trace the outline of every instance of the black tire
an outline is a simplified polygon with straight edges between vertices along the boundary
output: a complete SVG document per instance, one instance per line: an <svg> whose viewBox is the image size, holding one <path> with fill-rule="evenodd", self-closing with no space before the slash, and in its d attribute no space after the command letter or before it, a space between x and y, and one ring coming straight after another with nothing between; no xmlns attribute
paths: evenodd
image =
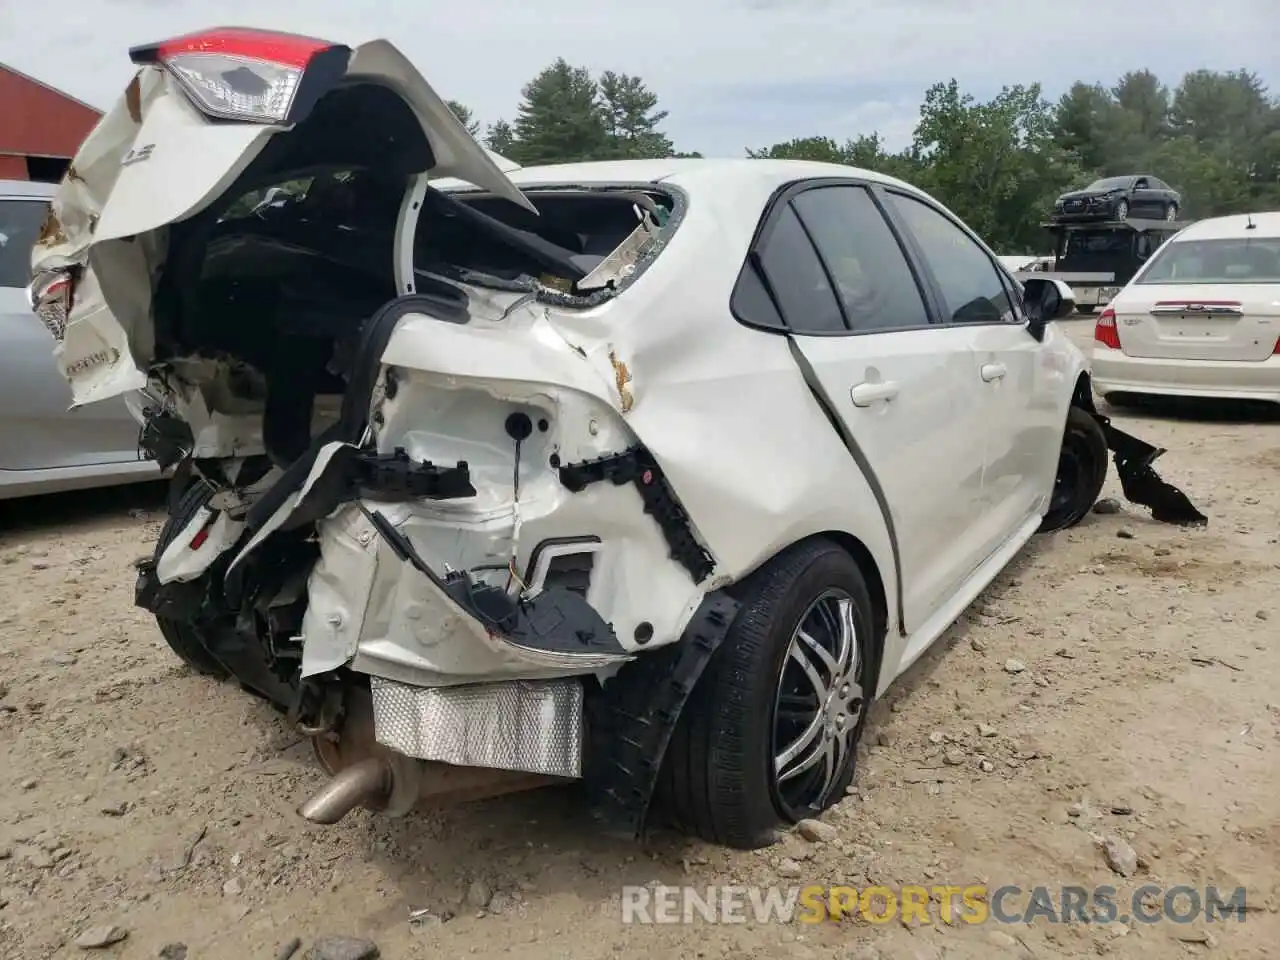
<svg viewBox="0 0 1280 960"><path fill-rule="evenodd" d="M1128 202L1124 200L1120 200L1116 207L1115 220L1119 221L1123 221L1127 220L1130 210Z"/></svg>
<svg viewBox="0 0 1280 960"><path fill-rule="evenodd" d="M1040 526L1040 532L1049 532L1068 528L1077 524L1087 515L1101 492L1106 476L1108 461L1108 449L1105 436L1099 424L1089 412L1073 405L1068 413L1050 507Z"/></svg>
<svg viewBox="0 0 1280 960"><path fill-rule="evenodd" d="M853 777L857 751L875 686L882 637L873 635L876 621L865 580L856 562L844 549L826 539L815 539L790 548L743 582L737 596L743 606L683 710L666 752L658 794L659 805L674 827L712 843L742 849L756 849L774 843L778 826L818 814L841 799ZM837 724L842 716L849 724L842 756L830 765L835 776L822 776L822 762L816 770L826 789L817 788L812 802L788 800L788 791L800 788L811 772L799 773L791 787L781 787L774 771L778 710L786 666L799 670L787 656L795 633L813 606L846 601L854 627L854 681L843 684L858 701L856 718L852 702L847 713L826 716ZM818 733L818 745L827 743L826 733ZM790 720L794 730L806 721Z"/></svg>
<svg viewBox="0 0 1280 960"><path fill-rule="evenodd" d="M1095 313L1096 309L1096 305L1077 305L1075 309L1077 313L1084 315L1091 315Z"/></svg>
<svg viewBox="0 0 1280 960"><path fill-rule="evenodd" d="M1179 207L1177 203L1170 203L1167 207L1165 213L1165 219L1168 221L1176 221L1179 213Z"/></svg>
<svg viewBox="0 0 1280 960"><path fill-rule="evenodd" d="M174 653L188 666L198 674L225 680L229 675L228 671L208 650L193 627L185 623L157 616L156 620L162 635ZM155 548L154 557L157 561L168 546L182 531L212 496L213 491L205 483L196 483L186 490L171 511L168 519L162 529Z"/></svg>

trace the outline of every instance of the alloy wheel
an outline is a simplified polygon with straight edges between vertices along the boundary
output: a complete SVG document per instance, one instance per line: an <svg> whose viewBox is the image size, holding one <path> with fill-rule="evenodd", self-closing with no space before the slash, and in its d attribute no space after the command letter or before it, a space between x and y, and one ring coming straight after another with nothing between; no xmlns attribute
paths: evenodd
<svg viewBox="0 0 1280 960"><path fill-rule="evenodd" d="M1117 206L1116 211L1116 220L1123 220L1127 219L1129 208L1127 201L1121 200Z"/></svg>
<svg viewBox="0 0 1280 960"><path fill-rule="evenodd" d="M862 669L853 599L844 591L832 589L821 594L808 608L794 631L783 661L774 708L773 751L774 778L779 800L791 816L822 809L848 764L865 704L860 675Z"/></svg>
<svg viewBox="0 0 1280 960"><path fill-rule="evenodd" d="M1176 221L1178 214L1178 208L1176 204L1170 204L1166 210L1166 221Z"/></svg>

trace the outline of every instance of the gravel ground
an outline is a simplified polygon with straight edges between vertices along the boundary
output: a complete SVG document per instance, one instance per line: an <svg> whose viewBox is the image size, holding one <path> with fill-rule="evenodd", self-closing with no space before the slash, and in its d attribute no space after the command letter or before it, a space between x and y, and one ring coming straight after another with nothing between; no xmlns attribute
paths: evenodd
<svg viewBox="0 0 1280 960"><path fill-rule="evenodd" d="M295 937L316 957L370 956L317 939L336 935L373 940L387 958L436 955L657 958L775 957L892 960L1023 957L1274 957L1280 937L1280 662L1274 654L1280 609L1280 418L1202 409L1118 417L1118 424L1171 449L1159 465L1212 519L1207 529L1186 531L1156 524L1136 508L1092 515L1075 530L1036 539L873 712L855 788L814 842L792 835L770 851L736 854L664 834L641 846L606 840L584 829L581 801L558 789L387 822L359 812L334 828L311 827L293 809L322 779L304 742L271 712L234 688L191 675L170 656L152 622L132 607L130 561L149 551L162 521L162 492L144 488L0 505L0 957L271 958ZM1122 894L1141 885L1248 888L1245 923L959 925L891 923L628 925L620 923L619 888L654 881L670 884L833 882L856 884L1116 885Z"/></svg>

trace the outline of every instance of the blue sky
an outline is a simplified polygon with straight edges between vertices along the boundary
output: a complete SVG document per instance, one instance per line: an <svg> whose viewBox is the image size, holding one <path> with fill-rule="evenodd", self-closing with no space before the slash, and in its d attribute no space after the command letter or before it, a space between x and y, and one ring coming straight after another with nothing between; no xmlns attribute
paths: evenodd
<svg viewBox="0 0 1280 960"><path fill-rule="evenodd" d="M740 157L744 148L817 133L841 139L879 130L893 148L908 142L923 92L931 83L955 76L970 93L987 98L1005 84L1039 82L1055 98L1075 79L1111 82L1126 70L1148 67L1172 84L1191 69L1253 69L1280 94L1280 0L1161 0L1077 0L1073 3L1029 3L1023 0L895 0L881 4L854 0L651 0L644 4L614 0L475 0L455 5L432 0L219 0L82 0L58 5L56 19L33 0L0 0L0 59L98 106L109 106L131 76L128 46L220 23L287 29L349 43L385 36L401 47L442 95L467 102L484 123L513 115L522 84L558 56L596 71L608 69L641 75L671 113L664 127L680 149Z"/></svg>

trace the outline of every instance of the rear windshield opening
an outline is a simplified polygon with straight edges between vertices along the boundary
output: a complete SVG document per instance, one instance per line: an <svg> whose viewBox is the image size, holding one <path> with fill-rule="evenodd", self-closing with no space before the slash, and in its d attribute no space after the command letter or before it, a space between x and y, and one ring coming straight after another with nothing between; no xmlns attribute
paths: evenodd
<svg viewBox="0 0 1280 960"><path fill-rule="evenodd" d="M1144 284L1215 283L1229 284L1280 283L1280 238L1250 238L1246 239L1187 240L1166 245L1137 283Z"/></svg>
<svg viewBox="0 0 1280 960"><path fill-rule="evenodd" d="M532 191L526 194L539 211L538 217L504 199L489 195L429 191L419 222L415 246L415 266L419 271L483 285L496 280L499 285L536 284L562 294L589 296L621 286L645 257L652 255L675 207L670 195L647 187L588 190L578 189Z"/></svg>

